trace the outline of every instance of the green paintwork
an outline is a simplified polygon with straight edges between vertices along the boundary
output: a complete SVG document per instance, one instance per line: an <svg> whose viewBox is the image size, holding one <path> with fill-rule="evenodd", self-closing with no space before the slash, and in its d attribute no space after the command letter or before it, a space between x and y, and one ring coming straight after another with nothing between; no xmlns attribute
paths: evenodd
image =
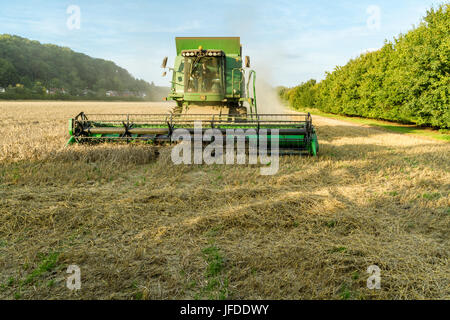
<svg viewBox="0 0 450 320"><path fill-rule="evenodd" d="M278 135L279 147L282 148L286 148L294 150L305 150L314 156L317 156L319 149L318 141L316 133L314 133L310 144L306 146L303 135ZM295 125L281 125L277 126L271 125L261 125L259 129L285 129L296 128ZM167 124L160 123L162 124L142 124L133 126L136 128L166 128ZM245 124L234 123L226 126L229 129L256 129L256 127L253 128ZM90 137L94 137L99 139L118 138L120 134L91 134ZM110 123L105 123L95 122L94 127L121 127L121 125ZM246 140L251 141L259 140L261 138L257 135L248 135ZM67 143L68 146L78 141L72 136ZM270 143L274 136L269 134L268 133L267 138L268 147L270 147ZM205 123L202 126L203 129L211 128L211 124ZM173 129L182 128L186 129L186 126L179 126L175 125ZM130 139L142 137L139 135L132 135ZM146 143L152 143L152 141L143 141ZM72 128L70 128L71 134L72 135ZM230 136L224 139L232 138Z"/></svg>
<svg viewBox="0 0 450 320"><path fill-rule="evenodd" d="M219 102L223 100L224 96L222 94L218 94L206 93L208 94L202 93L187 93L184 95L184 99L188 101L197 102Z"/></svg>
<svg viewBox="0 0 450 320"><path fill-rule="evenodd" d="M67 146L74 144L76 141L74 137L75 136L71 136L67 142L66 145Z"/></svg>
<svg viewBox="0 0 450 320"><path fill-rule="evenodd" d="M220 50L224 51L228 55L235 55L239 56L241 52L240 37L176 37L176 43L177 55L181 56L181 52L184 50L195 50L202 46L204 50Z"/></svg>
<svg viewBox="0 0 450 320"><path fill-rule="evenodd" d="M176 50L177 54L175 58L171 82L171 91L166 100L171 100L176 101L178 105L188 106L192 104L199 106L211 106L210 102L214 102L214 105L225 106L244 106L244 103L248 103L249 107L256 112L256 107L253 100L247 98L249 90L248 85L246 94L246 86L245 71L243 67L242 49L239 37L178 37L176 40ZM205 53L208 50L221 50L226 55L216 59L222 59L221 66L221 87L222 89L220 93L203 92L196 92L194 93L185 91L185 68L186 58L182 56L183 51L188 50L198 50L200 46ZM255 71L250 71L253 75L253 82L256 76Z"/></svg>
<svg viewBox="0 0 450 320"><path fill-rule="evenodd" d="M172 70L171 92L166 100L175 100L180 107L198 106L233 107L242 107L247 103L249 108L247 118L235 118L235 122L228 122L220 125L222 129L255 129L255 133L260 129L298 129L295 131L284 131L285 135L277 135L280 148L304 151L316 156L319 149L317 138L313 127L309 126L311 120L294 123L286 121L280 123L256 120L259 119L256 101L256 72L252 70L244 70L242 55L242 49L239 37L204 37L198 38L187 37L183 38L176 38L176 45L177 53ZM69 121L69 132L71 137L67 144L75 143L97 139L101 141L109 141L120 138L132 141L140 139L143 143L153 143L157 139L144 135L138 135L134 134L127 139L119 134L120 130L96 130L97 134L93 134L83 126L79 124L78 116L73 120ZM151 128L155 129L164 128L169 132L173 129L193 129L191 122L184 122L170 121L170 131L167 118L151 122L133 123L133 128ZM88 128L115 127L123 128L129 118L125 121L95 121L89 120ZM203 129L217 128L217 123L207 121L203 125ZM185 89L185 73L192 76L189 81L189 91ZM247 135L247 140L252 141L259 140L261 135ZM162 130L130 130L129 132L160 132ZM164 133L159 141L166 141L171 134ZM274 136L269 134L267 137L269 146ZM211 90L205 94L196 90ZM221 54L212 57L206 54ZM98 132L109 132L109 134L98 134ZM303 135L308 129L307 138ZM188 67L189 71L185 70L185 63ZM184 57L188 53L193 56ZM200 66L203 71L198 71ZM192 58L198 56L198 60ZM289 135L290 132L297 135Z"/></svg>
<svg viewBox="0 0 450 320"><path fill-rule="evenodd" d="M72 137L73 133L73 119L69 119L69 133Z"/></svg>
<svg viewBox="0 0 450 320"><path fill-rule="evenodd" d="M283 148L302 149L306 148L309 150L311 147L308 148L303 142L304 136L300 135L296 136L291 136L279 135L278 137L279 143L279 147ZM96 134L91 136L99 139L104 138L104 139L111 138L117 138L120 136L117 134ZM258 136L250 135L246 137L249 140L259 140ZM70 145L76 142L75 138L71 137L66 145ZM273 136L267 134L267 140L269 147ZM132 135L130 138L131 141L134 138L139 138L139 135ZM314 149L316 148L314 144ZM313 154L316 155L316 153Z"/></svg>

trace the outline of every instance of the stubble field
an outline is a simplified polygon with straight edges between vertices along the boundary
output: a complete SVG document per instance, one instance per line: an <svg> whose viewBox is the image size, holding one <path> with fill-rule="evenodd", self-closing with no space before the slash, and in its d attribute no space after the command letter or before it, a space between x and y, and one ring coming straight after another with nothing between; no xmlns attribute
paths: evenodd
<svg viewBox="0 0 450 320"><path fill-rule="evenodd" d="M450 240L450 143L388 132L381 129L313 116L321 145L320 158L289 156L280 158L280 170L275 176L261 176L259 166L175 165L170 161L170 147L160 148L158 155L153 147L140 145L64 146L68 138L68 119L83 111L87 113L165 113L169 105L150 103L20 102L0 102L0 299L15 299L413 299L450 298L449 256ZM75 264L81 268L82 289L77 292L66 288L67 267ZM369 276L366 271L373 264L381 269L381 290L368 290L366 282Z"/></svg>

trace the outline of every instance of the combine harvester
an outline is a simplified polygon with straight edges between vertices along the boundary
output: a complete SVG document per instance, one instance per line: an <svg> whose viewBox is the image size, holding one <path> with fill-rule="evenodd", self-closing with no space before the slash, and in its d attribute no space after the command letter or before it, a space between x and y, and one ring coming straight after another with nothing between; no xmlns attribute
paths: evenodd
<svg viewBox="0 0 450 320"><path fill-rule="evenodd" d="M177 55L175 59L174 68L169 68L173 73L170 93L166 100L176 101L176 107L168 114L80 114L70 120L69 129L71 137L67 144L95 141L105 142L114 141L142 141L156 144L173 142L172 135L176 129L186 129L190 132L194 133L194 123L201 121L203 131L211 128L220 130L224 136L223 142L227 140L227 129L253 129L256 135L246 135L246 141L259 140L260 129L267 129L267 138L269 146L274 134L278 136L280 154L296 154L305 153L316 156L318 151L318 141L310 114L258 114L255 88L256 72L250 69L250 60L247 55L243 61L240 37L196 37L194 38L176 38ZM163 59L162 67L166 70L168 58Z"/></svg>

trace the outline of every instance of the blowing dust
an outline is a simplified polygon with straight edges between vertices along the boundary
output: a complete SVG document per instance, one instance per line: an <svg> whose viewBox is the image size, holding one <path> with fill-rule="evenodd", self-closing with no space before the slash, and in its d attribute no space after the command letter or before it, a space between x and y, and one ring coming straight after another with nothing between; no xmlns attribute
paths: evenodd
<svg viewBox="0 0 450 320"><path fill-rule="evenodd" d="M258 113L261 114L282 114L286 113L286 109L280 99L275 88L273 87L267 82L260 77L259 79L257 76L256 83L256 93Z"/></svg>

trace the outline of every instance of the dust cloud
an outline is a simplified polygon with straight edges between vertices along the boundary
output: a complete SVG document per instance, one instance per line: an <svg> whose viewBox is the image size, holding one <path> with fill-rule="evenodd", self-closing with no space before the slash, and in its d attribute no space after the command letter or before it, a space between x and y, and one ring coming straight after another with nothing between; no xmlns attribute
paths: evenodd
<svg viewBox="0 0 450 320"><path fill-rule="evenodd" d="M286 109L281 101L275 88L273 87L267 82L262 78L257 77L256 82L256 93L258 113L261 114L282 114L286 113Z"/></svg>
<svg viewBox="0 0 450 320"><path fill-rule="evenodd" d="M237 11L228 9L224 11L226 25L224 26L227 34L231 35L240 36L243 47L243 56L248 55L251 57L252 65L251 69L256 70L256 93L258 113L263 114L284 114L288 111L279 98L275 88L270 83L270 79L275 78L271 75L278 69L272 64L276 62L283 65L281 50L279 47L275 49L269 44L257 40L257 36L259 31L258 27L259 23L263 23L264 12L258 2L246 0L241 2L241 10ZM247 95L253 98L253 90L251 84L250 88L251 92ZM246 73L246 81L248 81L248 73Z"/></svg>

